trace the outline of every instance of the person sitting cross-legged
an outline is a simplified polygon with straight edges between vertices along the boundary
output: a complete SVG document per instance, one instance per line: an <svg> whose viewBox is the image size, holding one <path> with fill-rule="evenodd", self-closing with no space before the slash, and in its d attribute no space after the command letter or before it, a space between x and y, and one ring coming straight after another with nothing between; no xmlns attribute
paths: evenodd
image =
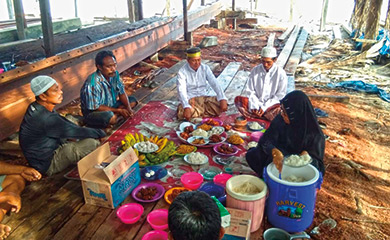
<svg viewBox="0 0 390 240"><path fill-rule="evenodd" d="M261 54L261 59L262 63L253 68L249 76L249 79L245 91L244 90L245 96L237 96L235 99L235 104L240 113L245 117L250 118L256 118L260 119L262 118L266 120L271 121L280 113L280 106L279 101L286 95L287 85L287 76L284 70L280 67L274 64L277 59L276 49L273 47L263 47Z"/></svg>
<svg viewBox="0 0 390 240"><path fill-rule="evenodd" d="M194 47L187 50L187 63L179 70L177 78L177 89L180 103L177 110L177 119L183 119L190 120L191 118L219 116L223 112L227 111L228 106L227 103L227 99L224 92L218 83L214 75L209 67L201 62L201 53L200 48ZM205 95L210 86L215 92L217 96L207 96Z"/></svg>
<svg viewBox="0 0 390 240"><path fill-rule="evenodd" d="M81 108L83 115L85 124L90 127L101 128L106 128L116 124L122 119L127 119L133 117L134 113L133 109L138 103L135 97L126 95L124 86L117 69L117 64L115 55L110 51L100 51L95 58L95 63L97 71L88 76L80 91Z"/></svg>
<svg viewBox="0 0 390 240"><path fill-rule="evenodd" d="M19 136L19 141L22 151L30 166L34 168L43 174L52 175L63 170L72 164L76 163L85 156L97 148L100 144L99 139L107 135L103 130L78 126L60 115L53 108L62 102L63 98L63 93L59 84L51 77L42 75L36 77L31 80L31 88L37 100L30 104L27 109L20 127Z"/></svg>

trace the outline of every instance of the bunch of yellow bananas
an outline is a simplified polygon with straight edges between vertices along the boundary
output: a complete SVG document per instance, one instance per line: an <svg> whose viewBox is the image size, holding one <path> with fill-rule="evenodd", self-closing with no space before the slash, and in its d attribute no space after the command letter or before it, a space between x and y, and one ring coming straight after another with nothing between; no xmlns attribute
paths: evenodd
<svg viewBox="0 0 390 240"><path fill-rule="evenodd" d="M134 145L135 144L139 142L148 141L149 139L149 138L140 133L134 133L134 135L131 133L129 133L125 135L124 140L121 141L122 146L121 147L119 150L119 153L121 153L128 149L131 145L132 148ZM134 150L138 157L138 150L134 148Z"/></svg>
<svg viewBox="0 0 390 240"><path fill-rule="evenodd" d="M149 141L158 145L159 147L159 149L155 152L157 153L161 152L164 148L166 145L168 141L168 139L164 137L160 138L157 136L151 136L149 140Z"/></svg>

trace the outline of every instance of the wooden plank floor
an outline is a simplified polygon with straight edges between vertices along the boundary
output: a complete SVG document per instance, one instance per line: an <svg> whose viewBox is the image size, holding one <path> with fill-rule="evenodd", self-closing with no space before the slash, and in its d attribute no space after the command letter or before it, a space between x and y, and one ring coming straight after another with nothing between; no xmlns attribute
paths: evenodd
<svg viewBox="0 0 390 240"><path fill-rule="evenodd" d="M146 221L147 214L154 209L161 208L169 208L168 204L162 199L158 202L143 204L145 211L142 217L136 224L128 225L121 223L116 216L116 210L108 209L85 204L84 201L80 182L75 180L68 180L62 175L71 169L71 167L64 172L51 177L46 177L40 181L29 184L22 194L22 210L17 214L13 214L4 218L3 223L8 225L12 228L12 232L8 239L37 239L41 240L52 239L141 239L144 234L152 229ZM140 103L136 110L138 110L148 102L152 100L170 100L177 101L176 78L176 74L185 61L181 61L167 71L155 78L154 81L158 82L159 86L153 89L143 88L139 89L134 95L140 99ZM238 71L240 67L240 63L232 63L221 74L218 79L222 84L229 101L229 109L234 109L234 96L241 94L246 82L249 72L245 71ZM261 239L261 230L252 235L251 239ZM135 202L130 195L125 199L124 203ZM213 69L216 65L212 62L206 62Z"/></svg>

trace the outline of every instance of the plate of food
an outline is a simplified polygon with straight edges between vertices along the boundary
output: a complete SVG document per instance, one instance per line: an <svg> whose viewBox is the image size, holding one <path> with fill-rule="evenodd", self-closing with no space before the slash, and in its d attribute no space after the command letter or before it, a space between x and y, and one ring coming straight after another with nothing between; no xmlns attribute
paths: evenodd
<svg viewBox="0 0 390 240"><path fill-rule="evenodd" d="M312 159L308 153L306 151L306 153L299 155L291 154L293 155L284 156L283 163L283 165L289 166L290 167L297 168L305 166L311 163L312 161Z"/></svg>
<svg viewBox="0 0 390 240"><path fill-rule="evenodd" d="M159 149L158 145L149 141L143 141L145 142L140 142L135 144L134 146L139 152L146 153L151 153L155 152Z"/></svg>
<svg viewBox="0 0 390 240"><path fill-rule="evenodd" d="M215 135L211 135L209 138L209 143L210 145L214 145L219 144L225 141L226 139L226 135L225 133L223 137L223 135L219 135L213 134Z"/></svg>
<svg viewBox="0 0 390 240"><path fill-rule="evenodd" d="M140 171L141 176L143 179L151 181L158 180L166 176L167 174L167 170L164 168L160 166L147 166L149 167L142 168Z"/></svg>
<svg viewBox="0 0 390 240"><path fill-rule="evenodd" d="M212 127L210 131L208 131L209 136L214 135L220 135L224 133L225 132L225 128L220 126L215 126L213 127Z"/></svg>
<svg viewBox="0 0 390 240"><path fill-rule="evenodd" d="M244 143L243 137L242 139L238 134L233 134L229 136L226 141L229 143L236 145L240 145Z"/></svg>
<svg viewBox="0 0 390 240"><path fill-rule="evenodd" d="M190 153L184 156L184 161L192 165L202 165L208 163L209 158L208 157L208 156L202 153L198 152L193 152L195 153Z"/></svg>
<svg viewBox="0 0 390 240"><path fill-rule="evenodd" d="M209 143L209 140L206 138L198 136L191 136L193 137L189 137L187 140L188 143L194 146L200 147L205 145Z"/></svg>
<svg viewBox="0 0 390 240"><path fill-rule="evenodd" d="M176 154L174 155L179 156L186 156L184 155L188 154L192 152L195 152L197 149L197 147L192 145L182 144L178 146L176 150Z"/></svg>
<svg viewBox="0 0 390 240"><path fill-rule="evenodd" d="M203 123L213 126L221 126L223 125L223 121L218 119L212 118L206 118L202 120L202 125Z"/></svg>
<svg viewBox="0 0 390 240"><path fill-rule="evenodd" d="M185 132L190 133L196 129L197 127L196 125L190 122L184 122L180 124L179 127L180 132Z"/></svg>
<svg viewBox="0 0 390 240"><path fill-rule="evenodd" d="M184 142L187 142L187 139L192 136L188 133L184 132L176 131L176 133L179 139Z"/></svg>
<svg viewBox="0 0 390 240"><path fill-rule="evenodd" d="M175 187L166 191L164 197L165 201L169 204L171 204L176 197L181 193L184 192L190 191L192 190L182 187Z"/></svg>
<svg viewBox="0 0 390 240"><path fill-rule="evenodd" d="M219 144L213 147L213 150L218 154L219 154L223 156L232 156L238 153L239 149L239 148L231 144L223 143L221 144Z"/></svg>
<svg viewBox="0 0 390 240"><path fill-rule="evenodd" d="M155 183L145 183L137 186L132 192L132 196L136 201L145 203L157 201L158 200L164 195L165 191L164 187L159 184Z"/></svg>
<svg viewBox="0 0 390 240"><path fill-rule="evenodd" d="M253 121L247 123L247 128L252 131L260 131L265 129L265 124Z"/></svg>

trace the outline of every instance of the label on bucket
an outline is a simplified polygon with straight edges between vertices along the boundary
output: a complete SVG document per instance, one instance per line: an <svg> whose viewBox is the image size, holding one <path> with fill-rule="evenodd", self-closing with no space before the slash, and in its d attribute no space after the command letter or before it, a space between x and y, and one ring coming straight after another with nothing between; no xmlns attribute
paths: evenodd
<svg viewBox="0 0 390 240"><path fill-rule="evenodd" d="M306 207L305 205L299 202L295 201L286 200L282 200L280 201L276 201L276 206L278 206L278 215L284 217L295 219L299 219L302 218L303 209Z"/></svg>

